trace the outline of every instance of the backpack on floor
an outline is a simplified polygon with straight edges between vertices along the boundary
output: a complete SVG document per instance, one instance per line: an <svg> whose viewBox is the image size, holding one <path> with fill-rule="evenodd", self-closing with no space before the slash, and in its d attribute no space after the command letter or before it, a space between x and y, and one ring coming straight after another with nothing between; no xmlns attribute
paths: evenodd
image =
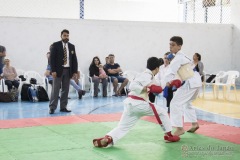
<svg viewBox="0 0 240 160"><path fill-rule="evenodd" d="M28 90L29 87L31 87L31 84L24 84L22 85L21 94L21 100L24 101L29 101Z"/></svg>
<svg viewBox="0 0 240 160"><path fill-rule="evenodd" d="M8 92L0 92L0 102L12 102L12 101L11 97Z"/></svg>
<svg viewBox="0 0 240 160"><path fill-rule="evenodd" d="M30 101L33 102L38 102L37 89L36 90L35 86L32 86L28 88L28 96Z"/></svg>
<svg viewBox="0 0 240 160"><path fill-rule="evenodd" d="M12 101L15 102L19 101L18 100L18 97L19 93L17 88L14 88L10 90L9 93L10 96Z"/></svg>
<svg viewBox="0 0 240 160"><path fill-rule="evenodd" d="M48 95L46 91L42 86L38 86L37 89L37 97L39 101L49 101L49 99Z"/></svg>

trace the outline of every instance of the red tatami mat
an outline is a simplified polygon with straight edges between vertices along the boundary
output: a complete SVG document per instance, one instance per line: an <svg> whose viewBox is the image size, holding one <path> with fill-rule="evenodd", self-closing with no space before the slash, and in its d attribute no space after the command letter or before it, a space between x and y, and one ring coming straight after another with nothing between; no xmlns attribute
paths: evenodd
<svg viewBox="0 0 240 160"><path fill-rule="evenodd" d="M52 125L63 124L72 124L77 123L96 122L117 121L120 119L121 115L121 113L117 113L113 114L104 114L98 115L100 114L92 115L83 115L65 116L52 117L36 118L27 118L23 119L7 120L0 120L0 129L13 128L31 127L36 126Z"/></svg>
<svg viewBox="0 0 240 160"><path fill-rule="evenodd" d="M79 115L80 118L87 120L91 122L99 122L114 121L119 121L121 117L121 113L117 113L113 114L104 114L88 115Z"/></svg>
<svg viewBox="0 0 240 160"><path fill-rule="evenodd" d="M15 128L31 127L38 126L50 125L65 124L83 123L96 122L106 122L119 121L121 116L121 113L117 113L115 114L107 114L85 115L63 116L56 117L40 118L28 118L24 119L8 120L1 120L0 123L0 129ZM228 126L220 124L213 123L199 120L200 127L201 128L195 132L199 134L210 137L230 142L238 144L240 144L240 128L236 127ZM142 120L145 120L150 122L157 123L157 122L154 116L147 116L142 118ZM190 123L186 123L185 126L186 131L191 125Z"/></svg>
<svg viewBox="0 0 240 160"><path fill-rule="evenodd" d="M196 134L200 134L206 136L222 140L238 144L240 144L240 128L236 127L228 126L205 121L199 120L198 121L200 127L196 132ZM145 116L147 117L143 117L142 119L150 122L157 123L155 117L151 116ZM184 129L187 130L191 127L191 123L187 123L183 124L185 125Z"/></svg>

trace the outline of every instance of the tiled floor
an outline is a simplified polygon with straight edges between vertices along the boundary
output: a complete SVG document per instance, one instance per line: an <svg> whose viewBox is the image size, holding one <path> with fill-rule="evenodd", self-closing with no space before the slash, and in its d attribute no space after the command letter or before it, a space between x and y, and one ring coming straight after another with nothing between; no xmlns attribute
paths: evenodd
<svg viewBox="0 0 240 160"><path fill-rule="evenodd" d="M23 101L16 102L6 103L0 103L0 120L13 119L31 118L50 117L62 116L77 115L98 114L113 113L119 113L123 111L123 101L126 97L125 96L119 97L108 97L104 98L102 97L94 98L86 94L80 101L74 92L69 94L70 99L69 100L68 107L73 111L70 113L65 113L59 112L59 106L53 115L49 115L48 110L49 110L48 106L50 102L37 102L35 103ZM240 127L240 91L238 90L239 101L234 101L234 99L227 100L223 100L221 97L218 99L213 98L212 94L209 88L203 99L201 96L192 104L197 107L196 108L199 119L206 120L219 123ZM158 97L157 104L163 107L163 99L161 95ZM234 98L234 95L229 96Z"/></svg>

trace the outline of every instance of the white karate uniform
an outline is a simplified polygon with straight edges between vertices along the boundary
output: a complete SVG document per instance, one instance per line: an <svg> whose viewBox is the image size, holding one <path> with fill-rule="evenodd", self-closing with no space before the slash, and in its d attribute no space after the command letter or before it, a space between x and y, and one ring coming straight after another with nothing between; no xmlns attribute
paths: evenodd
<svg viewBox="0 0 240 160"><path fill-rule="evenodd" d="M178 89L174 95L174 96L170 104L170 117L172 125L172 126L177 127L183 127L183 124L182 117L184 113L184 122L197 122L197 119L195 111L191 103L194 99L195 100L199 92L199 90L202 85L201 78L198 72L194 71L194 76L185 81L185 84ZM190 58L188 57L180 51L179 51L171 62L169 66L169 68L165 76L165 80L166 82L170 82L174 79L177 74L177 72L181 66L188 63L192 63Z"/></svg>
<svg viewBox="0 0 240 160"><path fill-rule="evenodd" d="M155 76L156 79L161 82L161 84L167 83L164 81L164 79L165 75L169 67L169 65L165 66L164 64L160 66L158 74Z"/></svg>
<svg viewBox="0 0 240 160"><path fill-rule="evenodd" d="M155 75L155 77L158 83L159 81L160 84L164 84L165 86L166 83L164 78L166 73L167 73L167 71L169 67L169 65L165 66L164 64L160 66L158 74ZM163 107L164 105L165 109L168 109L167 105L167 101L166 98L163 98Z"/></svg>
<svg viewBox="0 0 240 160"><path fill-rule="evenodd" d="M128 131L135 125L139 118L143 116L154 115L151 107L147 101L133 99L129 97L124 100L124 110L119 123L118 126L108 133L106 134L110 136L111 136L113 140L113 144L114 144L120 139L127 134ZM151 71L147 69L145 72L138 74L136 78L132 81L129 87L131 91L129 95L137 96L138 97L145 98L142 93L143 88L148 85L155 82L154 76ZM165 110L159 106L154 105L157 111L165 129L164 133L171 131L172 129L170 120L166 110Z"/></svg>

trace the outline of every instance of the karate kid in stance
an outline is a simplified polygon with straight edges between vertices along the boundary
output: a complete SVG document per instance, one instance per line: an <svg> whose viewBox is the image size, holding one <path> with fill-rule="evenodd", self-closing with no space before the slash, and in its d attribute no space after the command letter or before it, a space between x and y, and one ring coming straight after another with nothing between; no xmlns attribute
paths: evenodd
<svg viewBox="0 0 240 160"><path fill-rule="evenodd" d="M127 134L130 129L134 126L139 119L143 116L153 115L154 114L163 130L165 134L163 139L168 142L176 142L180 140L179 136L172 135L171 133L172 129L169 117L166 110L162 107L155 107L149 100L148 94L151 92L158 94L162 92L162 87L156 85L154 77L159 71L159 66L161 65L159 59L155 57L152 57L147 60L147 70L142 73L136 76L136 77L131 83L129 87L130 88L130 92L128 96L124 101L124 110L119 123L118 126L108 133L104 137L92 140L95 147L104 147L111 146ZM171 83L174 84L174 81Z"/></svg>
<svg viewBox="0 0 240 160"><path fill-rule="evenodd" d="M192 101L195 100L199 92L199 90L202 85L201 78L198 72L194 71L193 70L191 59L187 57L184 53L181 52L181 48L183 44L183 40L181 37L175 36L170 39L170 49L171 53L174 53L175 55L174 59L170 63L168 71L165 75L165 82L171 82L173 78L174 79L177 74L185 83L176 91L170 104L170 115L171 123L173 127L176 127L176 132L175 130L174 135L179 135L177 136L184 134L183 123L182 118L184 113L184 122L191 122L192 124L192 128L187 131L190 132L194 133L199 127L196 115L195 110L191 104ZM165 84L168 86L171 84L169 83Z"/></svg>

